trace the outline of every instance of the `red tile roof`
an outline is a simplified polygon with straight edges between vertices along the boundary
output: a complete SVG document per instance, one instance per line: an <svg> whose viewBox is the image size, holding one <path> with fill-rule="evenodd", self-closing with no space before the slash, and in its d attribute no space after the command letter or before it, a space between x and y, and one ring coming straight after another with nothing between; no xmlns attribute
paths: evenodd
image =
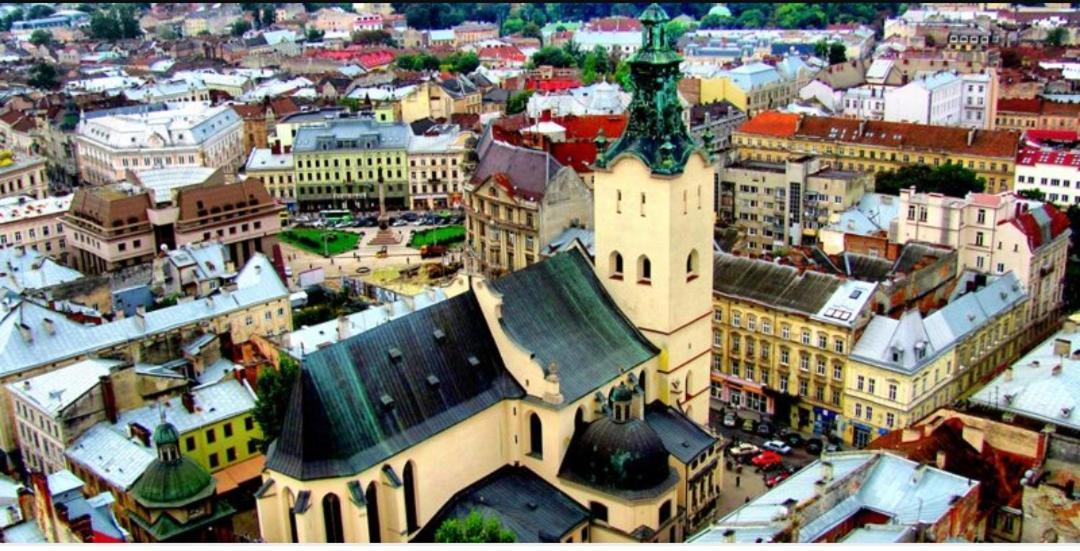
<svg viewBox="0 0 1080 551"><path fill-rule="evenodd" d="M1042 100L1039 98L1003 98L998 100L998 112L1019 112L1037 114L1041 111Z"/></svg>
<svg viewBox="0 0 1080 551"><path fill-rule="evenodd" d="M495 60L504 61L525 62L527 58L516 46L508 45L484 47L478 49L478 57L482 60Z"/></svg>
<svg viewBox="0 0 1080 551"><path fill-rule="evenodd" d="M962 128L879 121L863 121L856 119L829 117L805 116L770 111L759 114L739 127L738 132L778 137L795 137L832 143L844 143L883 147L913 151L930 151L1014 159L1017 153L1020 136L1019 132L1008 130L976 130L968 143L970 129Z"/></svg>
<svg viewBox="0 0 1080 551"><path fill-rule="evenodd" d="M531 77L526 80L525 89L530 90L537 90L541 92L554 92L567 90L577 88L582 86L580 79L571 77L555 77L546 79Z"/></svg>
<svg viewBox="0 0 1080 551"><path fill-rule="evenodd" d="M589 21L586 26L586 30L598 32L638 32L642 30L642 25L638 19L622 16L613 16Z"/></svg>
<svg viewBox="0 0 1080 551"><path fill-rule="evenodd" d="M1027 238L1029 249L1034 251L1056 238L1070 228L1070 222L1068 216L1049 203L1044 203L1039 207L1022 213L1005 223L1009 223L1021 230Z"/></svg>

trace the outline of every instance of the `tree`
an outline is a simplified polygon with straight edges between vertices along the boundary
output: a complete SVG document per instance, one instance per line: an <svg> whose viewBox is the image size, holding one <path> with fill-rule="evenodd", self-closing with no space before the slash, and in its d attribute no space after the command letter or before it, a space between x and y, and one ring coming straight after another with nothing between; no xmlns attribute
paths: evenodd
<svg viewBox="0 0 1080 551"><path fill-rule="evenodd" d="M823 59L827 59L829 54L829 44L826 40L822 39L814 43L814 55L819 58Z"/></svg>
<svg viewBox="0 0 1080 551"><path fill-rule="evenodd" d="M248 31L252 29L252 24L245 19L238 19L231 24L230 30L230 34L235 37L239 37Z"/></svg>
<svg viewBox="0 0 1080 551"><path fill-rule="evenodd" d="M829 46L828 55L828 61L830 65L841 63L847 61L846 50L846 46L840 42L834 42Z"/></svg>
<svg viewBox="0 0 1080 551"><path fill-rule="evenodd" d="M624 60L618 64L615 72L614 79L622 88L625 91L630 92L631 90L630 68L628 62Z"/></svg>
<svg viewBox="0 0 1080 551"><path fill-rule="evenodd" d="M484 518L480 513L474 510L470 512L464 520L453 518L445 520L436 530L435 543L512 543L516 541L516 537L513 532L503 527L500 521L495 517Z"/></svg>
<svg viewBox="0 0 1080 551"><path fill-rule="evenodd" d="M276 10L272 7L266 7L262 10L262 14L261 21L264 26L270 26L276 22Z"/></svg>
<svg viewBox="0 0 1080 551"><path fill-rule="evenodd" d="M520 113L526 110L529 99L535 91L531 90L524 90L526 91L516 92L510 96L507 101L507 114L510 115Z"/></svg>
<svg viewBox="0 0 1080 551"><path fill-rule="evenodd" d="M179 34L175 28L170 25L159 25L156 29L156 33L159 39L167 41L175 40L179 38Z"/></svg>
<svg viewBox="0 0 1080 551"><path fill-rule="evenodd" d="M665 25L665 33L669 45L673 48L675 48L679 40L689 29L689 25L680 21L670 20Z"/></svg>
<svg viewBox="0 0 1080 551"><path fill-rule="evenodd" d="M97 40L116 40L137 38L143 34L135 15L135 6L131 4L115 4L107 10L97 10L91 16L89 30L90 37Z"/></svg>
<svg viewBox="0 0 1080 551"><path fill-rule="evenodd" d="M1056 47L1063 46L1068 38L1068 29L1063 27L1056 27L1047 31L1045 42L1047 46Z"/></svg>
<svg viewBox="0 0 1080 551"><path fill-rule="evenodd" d="M701 27L707 29L724 29L729 28L736 22L733 18L728 16L724 16L717 14L707 14L701 21Z"/></svg>
<svg viewBox="0 0 1080 551"><path fill-rule="evenodd" d="M876 192L898 196L900 190L915 187L918 192L939 193L954 197L964 197L970 192L982 192L985 188L985 179L976 175L973 171L958 164L950 163L933 167L923 164L908 165L897 170L878 173L876 177Z"/></svg>
<svg viewBox="0 0 1080 551"><path fill-rule="evenodd" d="M1026 199L1036 201L1046 201L1046 194L1041 190L1034 188L1028 188L1030 189L1019 190L1018 195Z"/></svg>
<svg viewBox="0 0 1080 551"><path fill-rule="evenodd" d="M280 359L278 369L269 368L262 370L257 379L256 401L253 416L255 420L259 425L263 436L258 443L263 453L267 451L269 444L280 436L293 387L299 376L299 366L295 360L282 353Z"/></svg>
<svg viewBox="0 0 1080 551"><path fill-rule="evenodd" d="M56 89L59 85L58 73L53 65L43 62L38 62L29 69L28 84L36 88L43 89Z"/></svg>
<svg viewBox="0 0 1080 551"><path fill-rule="evenodd" d="M90 37L97 40L118 40L122 34L118 20L112 17L108 11L96 11L91 15L89 29Z"/></svg>
<svg viewBox="0 0 1080 551"><path fill-rule="evenodd" d="M536 22L529 21L524 26L521 30L521 36L528 38L535 38L541 40L543 39L541 28Z"/></svg>
<svg viewBox="0 0 1080 551"><path fill-rule="evenodd" d="M50 6L43 4L34 4L28 8L26 15L26 19L38 19L48 17L55 13L55 9Z"/></svg>
<svg viewBox="0 0 1080 551"><path fill-rule="evenodd" d="M736 26L745 29L761 28L765 25L766 19L764 13L759 9L751 9L740 13L736 20Z"/></svg>
<svg viewBox="0 0 1080 551"><path fill-rule="evenodd" d="M501 30L501 35L511 35L522 31L526 23L523 19L517 18L511 18L504 21Z"/></svg>
<svg viewBox="0 0 1080 551"><path fill-rule="evenodd" d="M392 35L386 31L382 30L363 30L352 33L351 37L353 43L367 45L381 45L394 46L394 41Z"/></svg>
<svg viewBox="0 0 1080 551"><path fill-rule="evenodd" d="M50 45L53 41L53 36L49 31L41 29L37 29L30 35L29 42L36 46Z"/></svg>
<svg viewBox="0 0 1080 551"><path fill-rule="evenodd" d="M312 28L306 30L306 38L308 42L317 42L322 40L326 32L316 29Z"/></svg>
<svg viewBox="0 0 1080 551"><path fill-rule="evenodd" d="M448 64L451 71L460 74L466 74L470 73L478 68L480 63L478 54L474 52L466 52L456 51L445 59L444 63Z"/></svg>

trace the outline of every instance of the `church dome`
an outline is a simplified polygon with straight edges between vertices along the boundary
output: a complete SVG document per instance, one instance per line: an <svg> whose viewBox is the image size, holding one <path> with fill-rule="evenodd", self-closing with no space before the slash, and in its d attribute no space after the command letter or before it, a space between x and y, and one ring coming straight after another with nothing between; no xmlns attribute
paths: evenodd
<svg viewBox="0 0 1080 551"><path fill-rule="evenodd" d="M721 17L731 17L731 10L721 3L718 3L709 10L708 15L715 15Z"/></svg>
<svg viewBox="0 0 1080 551"><path fill-rule="evenodd" d="M643 420L635 419L619 422L609 417L605 417L590 424L579 437L573 440L567 455L567 470L575 477L595 487L624 491L645 490L661 485L669 476L668 454L659 436Z"/></svg>
<svg viewBox="0 0 1080 551"><path fill-rule="evenodd" d="M163 422L153 433L153 441L158 451L158 458L154 460L137 480L132 490L133 497L143 506L154 509L182 507L214 495L216 483L210 474L196 462L180 454L179 447L179 433L171 423Z"/></svg>

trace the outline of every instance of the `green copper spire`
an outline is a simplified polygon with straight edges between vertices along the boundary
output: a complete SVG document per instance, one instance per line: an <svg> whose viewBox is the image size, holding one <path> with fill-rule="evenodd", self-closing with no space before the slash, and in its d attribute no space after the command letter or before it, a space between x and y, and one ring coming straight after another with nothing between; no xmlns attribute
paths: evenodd
<svg viewBox="0 0 1080 551"><path fill-rule="evenodd" d="M690 155L697 148L684 123L677 88L681 75L679 67L682 59L668 44L665 25L669 18L662 8L654 2L643 12L640 19L644 27L642 47L629 59L632 100L629 106L629 121L623 135L600 154L595 163L601 169L623 154L634 155L647 164L654 173L668 175L681 173Z"/></svg>

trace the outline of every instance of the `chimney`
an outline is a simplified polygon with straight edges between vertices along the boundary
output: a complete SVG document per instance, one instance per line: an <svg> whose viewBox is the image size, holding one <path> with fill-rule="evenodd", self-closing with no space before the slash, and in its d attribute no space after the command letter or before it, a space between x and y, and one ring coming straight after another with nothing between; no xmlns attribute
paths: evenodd
<svg viewBox="0 0 1080 551"><path fill-rule="evenodd" d="M1071 317L1065 319L1063 326L1063 333L1068 334L1076 333L1078 328L1080 328L1078 325L1077 320Z"/></svg>
<svg viewBox="0 0 1080 551"><path fill-rule="evenodd" d="M1054 340L1053 351L1054 355L1058 356L1067 357L1070 353L1070 347L1071 343L1068 339L1058 338Z"/></svg>
<svg viewBox="0 0 1080 551"><path fill-rule="evenodd" d="M1013 380L1013 368L1010 366L1005 369L1004 374L1004 379L1007 383Z"/></svg>
<svg viewBox="0 0 1080 551"><path fill-rule="evenodd" d="M348 322L346 316L342 315L337 318L337 337L339 341L348 338L349 334L348 329Z"/></svg>
<svg viewBox="0 0 1080 551"><path fill-rule="evenodd" d="M15 247L16 251L16 257L21 257L25 255L25 246L19 245Z"/></svg>
<svg viewBox="0 0 1080 551"><path fill-rule="evenodd" d="M195 401L194 396L191 392L186 392L182 394L181 399L183 407L187 410L188 413L195 413Z"/></svg>
<svg viewBox="0 0 1080 551"><path fill-rule="evenodd" d="M827 482L823 480L817 480L814 484L814 490L815 496L820 497L824 497L826 493Z"/></svg>
<svg viewBox="0 0 1080 551"><path fill-rule="evenodd" d="M834 472L833 465L832 463L824 460L821 464L821 479L827 483L832 481Z"/></svg>
<svg viewBox="0 0 1080 551"><path fill-rule="evenodd" d="M43 318L43 325L45 330L48 335L55 335L55 325L53 321L49 318Z"/></svg>
<svg viewBox="0 0 1080 551"><path fill-rule="evenodd" d="M29 326L23 323L19 323L18 325L20 333L22 337L25 342L30 343L33 341L33 337L31 329Z"/></svg>
<svg viewBox="0 0 1080 551"><path fill-rule="evenodd" d="M1058 376L1062 373L1063 369L1063 364L1059 362L1052 368L1051 372L1052 376Z"/></svg>
<svg viewBox="0 0 1080 551"><path fill-rule="evenodd" d="M866 124L866 120L864 119L859 121L857 135L861 137L864 133Z"/></svg>
<svg viewBox="0 0 1080 551"><path fill-rule="evenodd" d="M974 128L970 128L967 134L967 144L969 147L973 144L977 130Z"/></svg>
<svg viewBox="0 0 1080 551"><path fill-rule="evenodd" d="M98 379L101 386L106 418L111 423L117 423L117 409L115 395L112 380L110 375L103 375Z"/></svg>
<svg viewBox="0 0 1080 551"><path fill-rule="evenodd" d="M734 535L736 534L734 529L729 528L723 532L723 538L725 543L734 544L736 540Z"/></svg>
<svg viewBox="0 0 1080 551"><path fill-rule="evenodd" d="M962 438L980 454L984 451L985 433L980 429L968 426L964 426L962 432Z"/></svg>
<svg viewBox="0 0 1080 551"><path fill-rule="evenodd" d="M139 305L136 309L136 317L135 315L136 324L141 332L146 330L146 325L145 318L146 310L145 306Z"/></svg>
<svg viewBox="0 0 1080 551"><path fill-rule="evenodd" d="M947 462L947 453L943 450L938 450L936 453L935 464L938 469L945 470Z"/></svg>
<svg viewBox="0 0 1080 551"><path fill-rule="evenodd" d="M800 113L796 122L795 131L796 135L800 130L802 124L805 117L805 114Z"/></svg>

